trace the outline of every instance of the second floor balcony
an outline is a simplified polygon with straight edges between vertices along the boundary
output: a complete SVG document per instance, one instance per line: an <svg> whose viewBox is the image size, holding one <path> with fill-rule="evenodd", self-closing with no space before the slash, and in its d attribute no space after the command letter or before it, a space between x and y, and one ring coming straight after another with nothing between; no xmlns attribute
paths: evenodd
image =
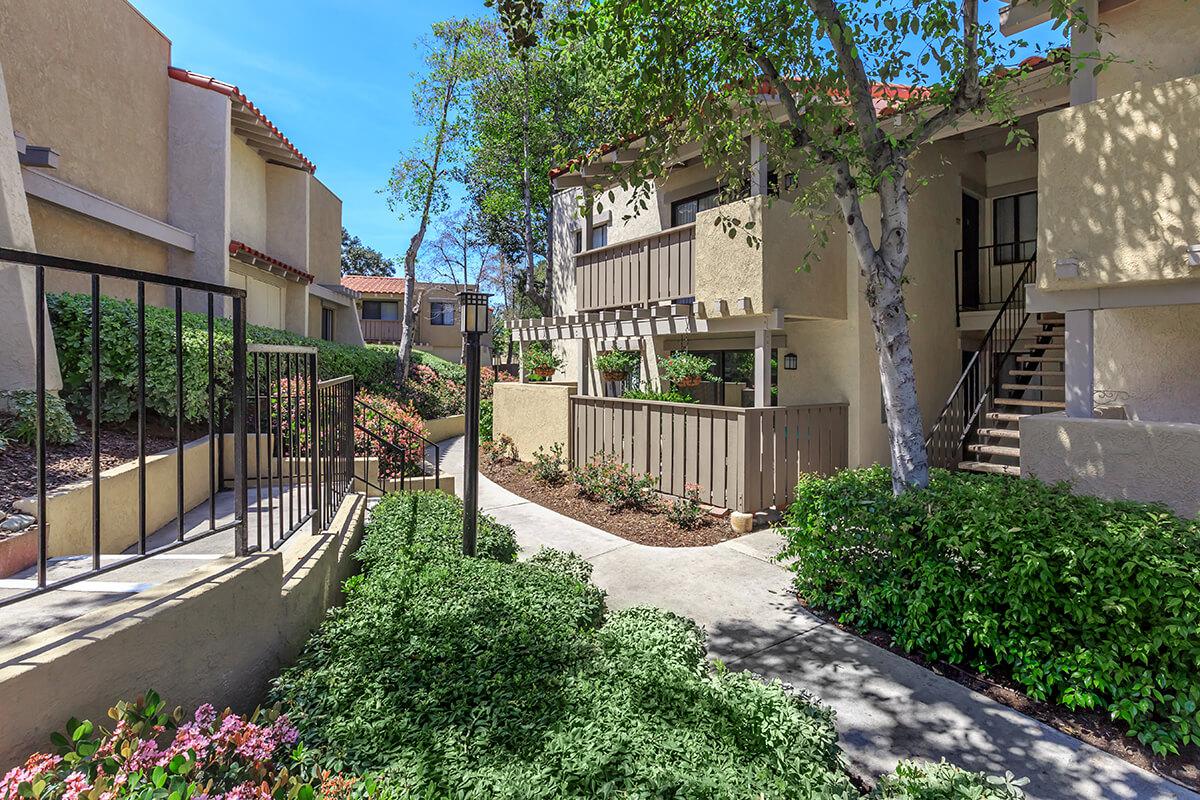
<svg viewBox="0 0 1200 800"><path fill-rule="evenodd" d="M779 310L793 317L838 319L846 316L846 256L844 235L836 229L822 248L816 243L808 220L794 213L790 202L753 195L698 213L694 222L585 251L575 255L576 311L590 312L678 303L701 303L712 310L723 309L758 314ZM803 270L806 252L816 261L810 270Z"/></svg>

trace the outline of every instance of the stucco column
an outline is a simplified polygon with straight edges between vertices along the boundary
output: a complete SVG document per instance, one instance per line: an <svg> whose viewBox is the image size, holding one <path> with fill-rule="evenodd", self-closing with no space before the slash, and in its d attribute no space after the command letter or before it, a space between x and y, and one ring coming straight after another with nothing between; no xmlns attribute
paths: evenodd
<svg viewBox="0 0 1200 800"><path fill-rule="evenodd" d="M1072 26L1070 41L1071 56L1077 70L1073 76L1070 85L1070 105L1074 106L1091 102L1097 98L1097 79L1092 69L1092 60L1079 61L1083 53L1096 52L1099 47L1092 29ZM1099 24L1098 0L1080 0L1074 7L1075 11L1085 15L1089 26L1095 26Z"/></svg>
<svg viewBox="0 0 1200 800"><path fill-rule="evenodd" d="M750 141L750 195L755 196L765 196L769 189L769 164L765 144L759 136L751 136Z"/></svg>
<svg viewBox="0 0 1200 800"><path fill-rule="evenodd" d="M0 347L0 390L33 388L35 384L36 313L35 268L0 263ZM3 72L0 67L0 246L25 251L37 251L20 167ZM45 372L47 390L57 392L62 386L53 334L47 314L45 326Z"/></svg>
<svg viewBox="0 0 1200 800"><path fill-rule="evenodd" d="M771 333L764 328L760 328L755 331L754 346L754 366L753 370L754 388L754 407L768 407L770 403L770 365Z"/></svg>
<svg viewBox="0 0 1200 800"><path fill-rule="evenodd" d="M1079 310L1065 312L1065 391L1066 413L1068 417L1091 418L1094 414L1094 335L1092 310Z"/></svg>

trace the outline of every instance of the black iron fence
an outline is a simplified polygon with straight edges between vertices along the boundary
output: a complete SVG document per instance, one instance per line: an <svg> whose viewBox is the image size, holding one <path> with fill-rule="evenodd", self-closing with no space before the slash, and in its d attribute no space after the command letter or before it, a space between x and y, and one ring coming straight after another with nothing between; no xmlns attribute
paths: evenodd
<svg viewBox="0 0 1200 800"><path fill-rule="evenodd" d="M1024 271L1027 263L1033 257L1036 247L1036 240L1024 240L955 251L955 280L958 316L965 311L998 310L1002 307Z"/></svg>
<svg viewBox="0 0 1200 800"><path fill-rule="evenodd" d="M0 248L0 261L21 265L34 274L34 389L36 396L36 430L33 444L36 467L36 531L37 551L32 577L18 582L24 590L0 598L0 606L11 604L31 594L81 581L224 531L233 531L235 552L247 553L245 469L232 470L232 510L219 515L217 486L223 482L224 452L222 413L227 410L227 425L234 431L245 431L245 292L240 289L166 275L147 273L115 266ZM82 553L78 538L69 543L52 538L52 524L66 528L71 519L48 520L47 403L52 394L47 381L47 362L53 336L47 316L46 271L87 277L90 290L88 345L90 349L89 399L86 411L90 433L91 520L88 551ZM107 288L112 295L135 298L132 312L136 355L136 376L132 376L136 394L137 486L136 539L130 544L111 538L128 532L107 529L104 522L107 499L101 479L102 365L105 344L101 335L103 320L102 292ZM163 526L155 533L148 511L147 428L150 417L147 400L147 287L153 287L168 301L173 312L174 389L173 393L175 500L173 536ZM205 308L207 407L191 410L205 431L204 440L185 444L184 300L186 295L201 297ZM186 527L185 464L191 444L206 446L209 491L207 524ZM216 300L232 302L232 357L224 371L217 366L215 327ZM233 464L245 465L246 436L232 436ZM55 574L50 574L51 556L68 556ZM230 387L227 409L218 397L217 386ZM81 556L88 558L81 570Z"/></svg>
<svg viewBox="0 0 1200 800"><path fill-rule="evenodd" d="M37 555L31 567L0 585L0 607L54 588L82 581L220 533L232 533L232 552L239 555L277 547L306 525L323 531L349 492L375 490L381 493L402 486L395 478L433 475L436 486L441 480L440 449L406 424L358 398L352 375L320 380L316 348L247 344L245 290L120 267L0 248L0 260L32 271L34 286L36 432L34 440ZM90 495L91 521L76 520L63 508L51 508L47 409L57 407L46 364L56 350L47 297L62 316L66 307L76 317L62 328L57 354L71 363L59 367L73 377L61 394L77 417L85 420L90 433L89 487L71 486ZM102 480L109 423L129 410L136 429L136 500ZM88 286L86 296L47 292L47 272L67 274L66 283ZM173 451L150 452L166 428L174 443ZM129 393L129 401L110 414L114 394ZM136 527L129 520L132 503L136 503ZM68 342L83 329L86 342Z"/></svg>

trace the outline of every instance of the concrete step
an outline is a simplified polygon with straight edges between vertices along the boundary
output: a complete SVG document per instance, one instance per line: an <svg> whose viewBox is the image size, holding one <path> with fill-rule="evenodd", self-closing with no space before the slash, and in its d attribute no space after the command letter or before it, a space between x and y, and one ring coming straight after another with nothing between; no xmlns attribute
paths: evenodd
<svg viewBox="0 0 1200 800"><path fill-rule="evenodd" d="M1027 354L1064 351L1065 356L1065 346L1062 344L1051 343L1047 344L1032 342L1025 342L1018 351L1014 352ZM1061 360L1062 356L1057 359Z"/></svg>
<svg viewBox="0 0 1200 800"><path fill-rule="evenodd" d="M1065 410L1065 402L1059 401L1027 399L1013 398L995 398L994 403L998 405L1006 406L1027 407L1047 408L1061 410Z"/></svg>
<svg viewBox="0 0 1200 800"><path fill-rule="evenodd" d="M1021 419L1032 415L1027 413L991 412L985 414L986 419L991 422L1017 422Z"/></svg>
<svg viewBox="0 0 1200 800"><path fill-rule="evenodd" d="M1027 391L1031 390L1064 392L1066 387L1062 385L1044 384L1030 384L1008 383L1002 383L1000 388L1017 391Z"/></svg>
<svg viewBox="0 0 1200 800"><path fill-rule="evenodd" d="M977 429L977 434L981 437L985 437L1006 439L1019 440L1020 434L1019 429L1009 428L981 428Z"/></svg>
<svg viewBox="0 0 1200 800"><path fill-rule="evenodd" d="M1026 355L1018 354L1016 357L1018 361L1032 363L1045 363L1049 362L1064 363L1064 356Z"/></svg>
<svg viewBox="0 0 1200 800"><path fill-rule="evenodd" d="M1040 369L1033 370L1019 369L1009 370L1009 375L1022 376L1061 377L1065 377L1065 371L1048 370Z"/></svg>
<svg viewBox="0 0 1200 800"><path fill-rule="evenodd" d="M1016 458L1020 458L1020 448L1008 446L983 444L972 444L967 446L968 452L987 455L1002 456Z"/></svg>
<svg viewBox="0 0 1200 800"><path fill-rule="evenodd" d="M958 464L959 470L993 474L1002 474L1016 477L1020 477L1020 467L1009 464L1002 464L989 462L965 461Z"/></svg>

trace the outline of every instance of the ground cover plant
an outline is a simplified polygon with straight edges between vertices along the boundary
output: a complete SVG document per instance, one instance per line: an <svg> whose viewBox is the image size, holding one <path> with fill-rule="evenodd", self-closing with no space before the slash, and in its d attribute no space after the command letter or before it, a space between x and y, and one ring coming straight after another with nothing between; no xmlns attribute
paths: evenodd
<svg viewBox="0 0 1200 800"><path fill-rule="evenodd" d="M513 532L483 515L480 521L480 558L460 555L461 506L455 499L439 494L395 494L383 499L371 518L359 556L364 571L347 583L347 604L331 612L296 663L272 687L312 758L329 768L376 773L385 797L526 798L806 798L834 800L860 797L843 768L830 713L806 695L748 674L708 667L703 634L690 620L649 607L606 612L602 592L588 582L591 566L572 554L546 550L526 562L515 562ZM932 770L893 776L890 789L874 794L877 798L1015 797L1007 787L943 766L937 786L978 786L976 793L930 792Z"/></svg>
<svg viewBox="0 0 1200 800"><path fill-rule="evenodd" d="M1036 481L935 471L928 490L894 497L886 468L843 471L830 478L802 477L783 529L789 543L781 557L793 559L798 593L808 602L836 613L842 622L860 630L885 629L901 649L1010 678L1031 697L1076 709L1102 709L1156 753L1173 753L1200 738L1200 590L1200 523L1181 519L1162 507L1072 495L1066 486L1047 486Z"/></svg>

